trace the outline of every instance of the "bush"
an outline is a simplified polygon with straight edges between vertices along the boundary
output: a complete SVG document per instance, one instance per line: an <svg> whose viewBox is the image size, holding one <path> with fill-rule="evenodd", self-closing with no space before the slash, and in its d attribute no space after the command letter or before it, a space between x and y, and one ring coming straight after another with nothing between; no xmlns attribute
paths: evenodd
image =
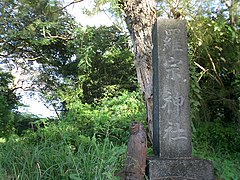
<svg viewBox="0 0 240 180"><path fill-rule="evenodd" d="M213 150L218 150L221 152L227 153L231 153L240 152L240 133L236 128L234 125L229 124L224 126L221 122L205 122L207 123L202 123L197 129L196 127L196 131L193 135L193 138L194 146L199 147L199 146L203 146L210 150L215 149Z"/></svg>
<svg viewBox="0 0 240 180"><path fill-rule="evenodd" d="M240 133L235 126L229 124L224 126L224 124L219 121L216 122L208 122L202 123L198 126L193 134L193 155L204 159L208 159L213 161L214 163L215 179L240 179Z"/></svg>
<svg viewBox="0 0 240 180"><path fill-rule="evenodd" d="M79 102L72 104L66 117L63 121L68 122L72 124L84 135L90 137L94 135L99 139L103 139L107 137L112 141L121 144L126 143L129 137L129 126L132 121L140 121L146 124L145 121L145 109L143 101L139 93L135 92L130 93L128 92L124 92L119 96L111 98L104 98L101 102L96 105L83 104Z"/></svg>

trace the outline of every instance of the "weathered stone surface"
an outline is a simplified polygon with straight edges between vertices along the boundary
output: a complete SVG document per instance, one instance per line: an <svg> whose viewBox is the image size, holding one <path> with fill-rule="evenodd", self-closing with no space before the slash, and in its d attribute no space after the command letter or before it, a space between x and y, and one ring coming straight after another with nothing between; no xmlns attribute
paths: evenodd
<svg viewBox="0 0 240 180"><path fill-rule="evenodd" d="M192 152L191 139L191 130L189 118L189 74L188 69L187 46L187 34L185 21L170 19L161 19L159 17L153 29L153 100L154 109L153 114L154 125L153 142L155 155L161 158L191 157Z"/></svg>
<svg viewBox="0 0 240 180"><path fill-rule="evenodd" d="M124 179L127 180L144 180L146 164L146 156L147 144L146 133L144 127L141 123L137 122L132 122L130 128L130 136L127 148L125 167L124 171L125 173Z"/></svg>
<svg viewBox="0 0 240 180"><path fill-rule="evenodd" d="M213 162L206 160L192 159L194 158L184 159L167 159L151 158L149 159L148 160L148 174L149 180L214 180Z"/></svg>
<svg viewBox="0 0 240 180"><path fill-rule="evenodd" d="M187 51L187 33L185 21L170 19L160 19L159 17L153 29L153 94L153 148L156 158L151 158L148 160L147 173L150 180L213 180L214 176L213 165L211 161L196 159L192 158L191 129L189 115L190 117L189 98L189 77Z"/></svg>

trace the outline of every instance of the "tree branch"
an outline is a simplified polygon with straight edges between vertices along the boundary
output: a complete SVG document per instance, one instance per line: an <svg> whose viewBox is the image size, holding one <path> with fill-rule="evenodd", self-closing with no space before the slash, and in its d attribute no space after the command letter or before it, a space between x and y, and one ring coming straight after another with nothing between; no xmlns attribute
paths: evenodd
<svg viewBox="0 0 240 180"><path fill-rule="evenodd" d="M218 74L218 73L216 69L215 63L214 63L212 58L208 50L207 49L206 47L205 49L206 51L208 56L213 68L213 70L216 76L217 82L222 86L224 86L222 81Z"/></svg>
<svg viewBox="0 0 240 180"><path fill-rule="evenodd" d="M209 72L209 69L206 69L196 62L194 60L194 64L202 70L200 77L198 79L198 83L200 81L204 74L208 73L210 76L211 77L215 80L221 85L218 79L213 75Z"/></svg>
<svg viewBox="0 0 240 180"><path fill-rule="evenodd" d="M47 33L50 38L60 39L65 40L73 40L73 39L71 36L70 38L65 36L58 36L60 35L53 36L49 33Z"/></svg>
<svg viewBox="0 0 240 180"><path fill-rule="evenodd" d="M65 9L70 6L77 3L84 1L85 0L75 0L73 1L60 9L61 10Z"/></svg>

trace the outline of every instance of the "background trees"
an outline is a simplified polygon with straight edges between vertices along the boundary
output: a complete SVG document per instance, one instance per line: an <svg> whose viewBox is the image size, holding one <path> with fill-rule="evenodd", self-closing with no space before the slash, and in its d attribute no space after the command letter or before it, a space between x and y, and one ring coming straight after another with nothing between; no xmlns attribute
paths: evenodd
<svg viewBox="0 0 240 180"><path fill-rule="evenodd" d="M129 122L135 120L144 122L147 114L151 138L151 28L155 18L155 4L157 16L186 19L188 23L188 39L191 86L191 92L190 99L191 103L193 128L193 151L195 155L214 160L217 178L228 179L239 179L239 157L240 137L238 128L240 103L240 89L239 62L240 58L239 43L239 1L177 1L163 0L155 1L149 0L115 1L96 1L95 12L108 8L113 15L123 19L126 23L126 27L116 25L109 27L83 27L75 22L73 18L69 15L59 1L47 0L36 1L24 0L2 0L0 4L0 66L0 149L4 156L0 156L0 173L5 179L18 178L26 179L32 177L47 178L84 179L105 178L114 179L114 175L124 162L125 148L128 137ZM58 118L41 118L15 111L19 105L17 93L19 89L41 93L44 98L53 105L58 114ZM144 99L138 92L137 74ZM143 99L147 105L149 111L145 111ZM7 142L3 143L2 137L8 137ZM113 154L111 159L108 154Z"/></svg>
<svg viewBox="0 0 240 180"><path fill-rule="evenodd" d="M1 21L4 28L1 29L0 49L1 63L6 71L17 71L18 75L11 85L13 94L18 89L22 89L26 91L39 92L50 103L54 106L56 112L66 112L66 108L71 102L78 101L92 103L96 100L106 96L112 96L118 94L124 90L134 91L138 87L135 76L135 71L132 60L132 54L129 49L128 36L115 27L101 27L97 28L93 27L82 27L75 22L58 1L45 0L43 1L10 1L6 0L0 3L1 9ZM61 114L59 113L59 119Z"/></svg>
<svg viewBox="0 0 240 180"><path fill-rule="evenodd" d="M14 1L4 0L1 4L1 21L4 28L1 29L0 48L1 63L10 70L16 68L21 69L20 75L15 80L12 88L13 92L17 89L34 90L39 92L58 110L66 112L68 104L78 100L84 103L92 103L98 101L106 95L115 95L124 90L132 91L137 89L135 74L132 61L133 56L130 50L134 51L135 64L141 89L148 108L147 114L149 127L151 133L151 94L151 28L155 18L155 4L158 16L166 16L172 18L188 19L189 47L190 72L191 76L191 96L192 116L195 121L221 119L226 122L230 121L239 122L239 38L239 3L235 1L217 1L213 3L207 0L200 3L196 1L154 1L131 1L132 5L127 1L110 1L110 12L124 19L131 35L129 36L118 26L96 28L92 27L83 28L75 22L58 1L45 0L41 1ZM100 11L102 6L109 1L96 1L96 10ZM133 44L129 45L129 37L131 37ZM27 74L27 80L22 78ZM199 113L205 115L200 117Z"/></svg>
<svg viewBox="0 0 240 180"><path fill-rule="evenodd" d="M170 1L166 0L162 1L154 1L150 0L146 1L118 1L112 0L110 10L114 12L125 20L126 26L132 38L133 44L135 66L137 70L138 80L145 98L150 135L152 130L151 124L152 112L152 89L151 58L151 28L155 20L155 4L157 8L156 12L158 16L164 16L169 18L184 19L188 20L189 38L189 53L191 76L191 95L192 117L195 121L210 119L215 120L221 116L226 121L239 121L239 102L237 93L239 88L235 85L238 80L239 68L239 2L235 1L210 1L206 0L201 2L195 1L178 1L180 0ZM108 3L108 1L96 1L96 9L101 11L101 5ZM198 113L204 114L204 116L197 116Z"/></svg>
<svg viewBox="0 0 240 180"><path fill-rule="evenodd" d="M138 87L136 82L134 66L132 60L132 54L129 49L128 38L124 33L120 32L115 26L111 27L101 27L97 28L93 27L81 28L77 28L74 36L74 40L67 42L70 44L71 48L75 52L68 65L58 67L59 75L64 78L64 83L67 83L62 87L58 86L55 92L59 92L62 99L68 103L73 102L73 95L78 100L83 102L92 103L98 99L98 101L105 96L110 96L118 94L121 91L126 90L133 91Z"/></svg>

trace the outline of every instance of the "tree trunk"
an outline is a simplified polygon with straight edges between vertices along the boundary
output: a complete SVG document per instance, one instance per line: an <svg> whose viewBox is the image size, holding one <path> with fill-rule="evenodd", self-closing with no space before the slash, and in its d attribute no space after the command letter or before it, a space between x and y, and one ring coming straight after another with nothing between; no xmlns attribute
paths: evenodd
<svg viewBox="0 0 240 180"><path fill-rule="evenodd" d="M156 18L155 0L123 0L123 6L122 8L125 14L125 21L132 38L134 51L134 60L137 73L138 81L140 85L145 100L147 112L147 119L149 131L150 140L152 140L153 134L153 129L152 114L153 110L152 79L152 27L155 22Z"/></svg>

